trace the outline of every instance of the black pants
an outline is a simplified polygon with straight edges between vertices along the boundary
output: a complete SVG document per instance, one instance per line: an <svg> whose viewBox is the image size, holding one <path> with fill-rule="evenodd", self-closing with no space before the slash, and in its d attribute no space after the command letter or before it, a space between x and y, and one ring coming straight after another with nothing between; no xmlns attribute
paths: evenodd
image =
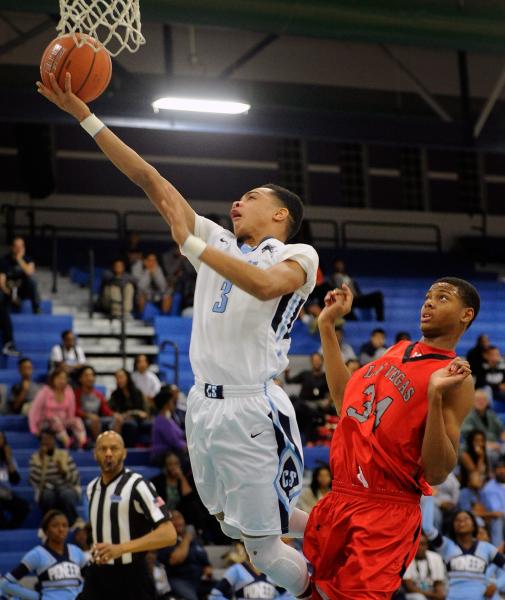
<svg viewBox="0 0 505 600"><path fill-rule="evenodd" d="M0 332L2 339L3 344L7 344L8 342L12 342L13 338L12 320L10 314L10 298L0 289Z"/></svg>
<svg viewBox="0 0 505 600"><path fill-rule="evenodd" d="M153 581L149 575L145 559L141 559L126 565L92 565L86 570L83 592L77 597L80 600L155 600L156 593Z"/></svg>
<svg viewBox="0 0 505 600"><path fill-rule="evenodd" d="M22 279L20 284L17 290L18 297L22 300L30 300L32 305L32 309L34 313L38 312L40 305L40 299L38 290L37 281L32 277L27 276Z"/></svg>
<svg viewBox="0 0 505 600"><path fill-rule="evenodd" d="M353 308L373 308L376 313L376 319L379 321L384 321L384 301L383 292L378 291L367 294L364 294L357 296L353 299ZM356 320L356 317L352 311L351 313L345 317L349 320Z"/></svg>
<svg viewBox="0 0 505 600"><path fill-rule="evenodd" d="M0 498L0 529L15 529L21 527L22 524L29 511L29 503L22 498L12 494L11 498ZM8 512L10 515L10 519L7 518L4 511Z"/></svg>

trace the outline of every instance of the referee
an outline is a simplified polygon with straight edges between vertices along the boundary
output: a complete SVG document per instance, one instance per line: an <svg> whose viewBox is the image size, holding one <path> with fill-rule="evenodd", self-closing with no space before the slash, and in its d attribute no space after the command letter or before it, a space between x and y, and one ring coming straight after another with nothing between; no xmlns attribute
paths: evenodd
<svg viewBox="0 0 505 600"><path fill-rule="evenodd" d="M153 582L148 572L144 552L176 544L177 535L170 519L170 514L157 495L153 486L140 475L124 468L126 451L122 437L113 431L105 431L96 440L95 457L102 473L88 485L87 492L94 544L92 554L94 562L86 572L84 587L79 600L152 600L156 595Z"/></svg>

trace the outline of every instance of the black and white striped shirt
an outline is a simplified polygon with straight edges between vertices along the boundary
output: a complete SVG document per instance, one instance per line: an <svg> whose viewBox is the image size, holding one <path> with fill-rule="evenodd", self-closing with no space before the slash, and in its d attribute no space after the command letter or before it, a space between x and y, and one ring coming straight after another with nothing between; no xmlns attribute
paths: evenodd
<svg viewBox="0 0 505 600"><path fill-rule="evenodd" d="M125 469L105 486L102 481L100 476L90 482L87 488L87 494L89 502L89 515L91 523L94 543L109 543L114 544L123 543L141 537L149 532L162 522L169 520L170 513L157 493L152 483L146 480L140 475L129 470ZM143 553L126 553L119 558L106 564L128 564L143 558Z"/></svg>

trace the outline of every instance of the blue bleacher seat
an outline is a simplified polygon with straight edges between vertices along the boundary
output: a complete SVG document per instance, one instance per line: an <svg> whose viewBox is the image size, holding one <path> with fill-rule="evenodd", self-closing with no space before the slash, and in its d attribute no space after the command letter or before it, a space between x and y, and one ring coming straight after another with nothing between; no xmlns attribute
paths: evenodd
<svg viewBox="0 0 505 600"><path fill-rule="evenodd" d="M30 351L26 356L32 361L33 367L37 372L34 376L34 378L38 378L37 381L41 380L42 377L45 381L49 362L50 352L48 349L47 351L39 352ZM17 364L20 357L9 356L5 356L5 369L17 369Z"/></svg>
<svg viewBox="0 0 505 600"><path fill-rule="evenodd" d="M0 530L0 549L12 552L16 551L25 552L29 550L36 545L40 543L40 540L37 535L37 529L16 529L15 532L7 530Z"/></svg>
<svg viewBox="0 0 505 600"><path fill-rule="evenodd" d="M76 267L71 267L69 270L69 274L71 281L80 285L83 287L88 286L89 278L89 272ZM94 279L93 286L93 293L99 293L101 285L102 277L105 269L100 267L95 267Z"/></svg>
<svg viewBox="0 0 505 600"><path fill-rule="evenodd" d="M14 314L12 316L13 327L15 332L38 333L55 333L59 335L66 329L72 329L73 323L73 317L70 315L50 315Z"/></svg>
<svg viewBox="0 0 505 600"><path fill-rule="evenodd" d="M30 355L30 353L35 352L40 353L45 352L49 353L52 347L61 342L60 332L57 331L49 333L42 332L38 333L34 333L18 332L15 328L14 333L14 338L17 349L24 355Z"/></svg>
<svg viewBox="0 0 505 600"><path fill-rule="evenodd" d="M171 335L181 334L191 336L192 319L190 318L171 316L157 316L154 320L154 325L157 337L158 336L169 340Z"/></svg>
<svg viewBox="0 0 505 600"><path fill-rule="evenodd" d="M150 450L142 448L131 448L128 449L125 463L127 467L135 470L139 466L149 465L150 457ZM96 462L92 451L87 451L79 450L70 452L78 468L85 467L96 467ZM19 468L28 468L30 458L34 452L34 448L18 448L15 455ZM11 432L7 431L7 435L10 441Z"/></svg>
<svg viewBox="0 0 505 600"><path fill-rule="evenodd" d="M42 314L50 315L52 312L52 300L42 300L40 304L41 315ZM22 300L20 310L21 314L33 314L32 308L31 301L27 300Z"/></svg>
<svg viewBox="0 0 505 600"><path fill-rule="evenodd" d="M150 302L146 302L144 309L139 317L143 320L148 321L152 321L161 314L160 310L154 303Z"/></svg>
<svg viewBox="0 0 505 600"><path fill-rule="evenodd" d="M84 486L95 478L99 473L98 467L96 464L92 466L79 466L79 472L81 479L81 484ZM147 479L151 478L160 473L160 468L142 465L138 465L133 469ZM19 473L21 478L19 486L29 486L29 467L19 467Z"/></svg>
<svg viewBox="0 0 505 600"><path fill-rule="evenodd" d="M8 437L9 445L14 449L18 449L22 448L27 449L34 449L39 446L39 442L37 437L28 432L8 431Z"/></svg>
<svg viewBox="0 0 505 600"><path fill-rule="evenodd" d="M27 417L20 415L4 415L0 417L0 431L9 432L13 431L20 432L29 432Z"/></svg>
<svg viewBox="0 0 505 600"><path fill-rule="evenodd" d="M24 553L19 551L8 552L0 551L0 573L5 573L9 571L18 565Z"/></svg>
<svg viewBox="0 0 505 600"><path fill-rule="evenodd" d="M0 369L0 384L3 384L10 388L14 384L19 382L20 378L17 368L7 368L5 369ZM34 381L39 382L45 381L47 374L47 369L44 370L38 369L34 372L33 377ZM47 358L46 360L46 368L47 366Z"/></svg>
<svg viewBox="0 0 505 600"><path fill-rule="evenodd" d="M315 446L311 447L303 447L305 468L311 470L312 470L324 464L329 464L330 448L326 446Z"/></svg>

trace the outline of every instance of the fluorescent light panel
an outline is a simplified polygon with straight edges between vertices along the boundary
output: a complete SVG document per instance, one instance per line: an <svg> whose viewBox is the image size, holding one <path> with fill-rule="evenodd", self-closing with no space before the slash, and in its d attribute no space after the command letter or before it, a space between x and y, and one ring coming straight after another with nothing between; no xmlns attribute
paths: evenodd
<svg viewBox="0 0 505 600"><path fill-rule="evenodd" d="M199 112L221 114L240 114L247 113L250 108L249 104L231 101L175 97L162 97L152 103L154 111L157 112L161 109L168 110Z"/></svg>

